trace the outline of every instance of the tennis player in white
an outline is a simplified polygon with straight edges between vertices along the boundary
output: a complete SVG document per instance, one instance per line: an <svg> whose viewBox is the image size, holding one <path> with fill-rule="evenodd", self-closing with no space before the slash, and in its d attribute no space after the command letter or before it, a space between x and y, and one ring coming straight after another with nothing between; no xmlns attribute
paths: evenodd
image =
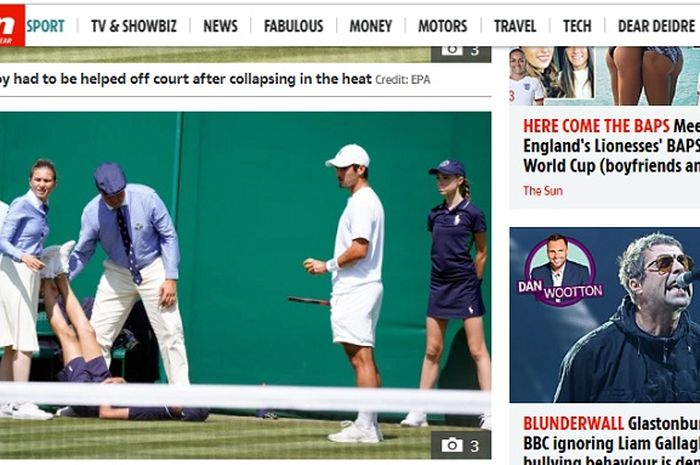
<svg viewBox="0 0 700 465"><path fill-rule="evenodd" d="M309 258L304 261L304 268L312 275L332 273L331 323L334 342L342 345L354 370L358 387L376 388L380 386L380 376L374 359L375 331L381 307L383 292L381 277L384 234L384 212L380 200L368 183L368 169L370 159L366 151L357 144L343 146L334 158L325 162L326 167L335 166L339 187L348 189L351 195L340 218L337 231L333 258L327 261ZM330 441L348 443L378 443L384 439L378 425L376 412L360 411L355 422L343 422L343 430L327 437Z"/></svg>

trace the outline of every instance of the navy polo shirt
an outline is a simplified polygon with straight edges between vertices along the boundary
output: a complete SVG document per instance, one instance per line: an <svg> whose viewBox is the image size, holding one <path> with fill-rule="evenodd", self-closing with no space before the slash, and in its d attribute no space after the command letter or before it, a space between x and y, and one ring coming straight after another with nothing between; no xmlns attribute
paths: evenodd
<svg viewBox="0 0 700 465"><path fill-rule="evenodd" d="M473 262L470 252L474 241L474 233L486 232L486 224L483 212L466 199L450 211L444 202L431 210L428 217L428 229L432 234L433 239L431 253L432 268L431 273L432 278L447 280L466 278L475 273Z"/></svg>

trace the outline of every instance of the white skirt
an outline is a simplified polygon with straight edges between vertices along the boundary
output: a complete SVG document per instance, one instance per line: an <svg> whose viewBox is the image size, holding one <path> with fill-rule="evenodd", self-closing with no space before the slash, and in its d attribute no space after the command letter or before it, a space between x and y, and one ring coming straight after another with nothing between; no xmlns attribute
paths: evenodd
<svg viewBox="0 0 700 465"><path fill-rule="evenodd" d="M40 286L41 279L38 272L31 271L24 263L16 263L9 257L0 255L0 347L10 346L15 350L27 352L37 351L39 347L36 329L36 325Z"/></svg>

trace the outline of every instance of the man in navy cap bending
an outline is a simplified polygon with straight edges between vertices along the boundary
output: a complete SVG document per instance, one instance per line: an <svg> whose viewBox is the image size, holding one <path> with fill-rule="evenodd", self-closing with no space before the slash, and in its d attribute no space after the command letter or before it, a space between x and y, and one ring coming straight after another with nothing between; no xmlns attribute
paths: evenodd
<svg viewBox="0 0 700 465"><path fill-rule="evenodd" d="M94 171L94 178L99 194L88 203L82 213L79 240L70 258L70 279L74 278L84 267L94 254L97 242L101 244L108 258L104 263L104 271L96 293L91 321L104 356L109 367L112 344L125 322L134 304L140 297L157 338L168 382L175 384L189 384L188 365L182 324L177 297L179 254L178 238L171 218L162 200L152 188L137 184L127 184L123 170L116 163L103 163Z"/></svg>

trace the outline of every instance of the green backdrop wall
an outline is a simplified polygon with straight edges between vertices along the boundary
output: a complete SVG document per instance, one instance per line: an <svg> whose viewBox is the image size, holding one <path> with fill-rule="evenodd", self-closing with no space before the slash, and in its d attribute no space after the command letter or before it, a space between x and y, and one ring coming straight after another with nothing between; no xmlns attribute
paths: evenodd
<svg viewBox="0 0 700 465"><path fill-rule="evenodd" d="M473 200L490 218L491 166L491 119L489 113L410 112L216 113L12 113L0 113L0 199L7 203L27 190L28 169L36 158L47 157L57 163L59 184L52 196L48 245L78 237L81 209L96 193L91 173L101 161L117 161L125 168L129 182L145 183L157 189L176 221L182 255L179 292L193 382L248 384L353 385L354 379L341 348L331 343L327 308L286 302L286 295L329 297L330 277L312 277L303 272L302 261L307 257L331 258L337 222L349 193L338 188L334 170L323 165L344 144L357 143L365 147L371 156L370 182L384 204L386 219L384 274L385 297L377 333L377 359L385 386L416 387L425 343L424 328L430 265L426 212L441 201L427 170L448 157L463 159L473 186ZM460 325L453 321L448 332L441 387L476 387L476 381ZM74 283L78 296L93 295L105 256L100 252ZM490 341L490 273L488 268L483 290L487 306L486 331Z"/></svg>

